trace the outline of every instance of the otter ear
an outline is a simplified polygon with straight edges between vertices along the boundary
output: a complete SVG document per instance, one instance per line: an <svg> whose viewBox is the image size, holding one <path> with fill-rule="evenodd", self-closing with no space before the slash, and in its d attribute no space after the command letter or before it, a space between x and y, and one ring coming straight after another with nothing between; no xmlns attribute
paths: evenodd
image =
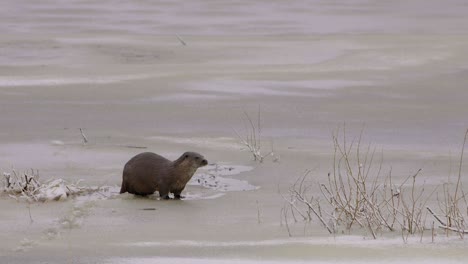
<svg viewBox="0 0 468 264"><path fill-rule="evenodd" d="M186 159L190 156L188 154L184 154L184 159Z"/></svg>

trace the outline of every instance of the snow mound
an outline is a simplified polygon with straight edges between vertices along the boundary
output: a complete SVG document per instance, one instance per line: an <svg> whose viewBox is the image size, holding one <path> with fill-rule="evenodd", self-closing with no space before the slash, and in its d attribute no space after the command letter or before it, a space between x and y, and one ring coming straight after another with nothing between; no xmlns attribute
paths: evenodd
<svg viewBox="0 0 468 264"><path fill-rule="evenodd" d="M62 179L55 179L49 180L44 183L40 182L38 171L31 170L31 172L26 172L19 176L14 170L10 173L3 172L4 180L2 189L4 193L17 200L24 200L30 202L62 201L70 197L90 194L102 191L106 191L106 187L90 187L81 185L82 180L75 183L70 183Z"/></svg>

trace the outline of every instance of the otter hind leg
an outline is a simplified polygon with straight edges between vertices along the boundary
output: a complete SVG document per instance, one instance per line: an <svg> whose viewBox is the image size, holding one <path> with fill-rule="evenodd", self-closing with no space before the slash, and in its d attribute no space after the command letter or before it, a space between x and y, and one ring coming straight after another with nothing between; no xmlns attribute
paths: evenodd
<svg viewBox="0 0 468 264"><path fill-rule="evenodd" d="M170 199L169 194L169 189L167 188L163 188L160 186L158 191L161 198L166 200Z"/></svg>
<svg viewBox="0 0 468 264"><path fill-rule="evenodd" d="M120 194L127 192L127 190L126 186L125 181L123 181L121 187Z"/></svg>

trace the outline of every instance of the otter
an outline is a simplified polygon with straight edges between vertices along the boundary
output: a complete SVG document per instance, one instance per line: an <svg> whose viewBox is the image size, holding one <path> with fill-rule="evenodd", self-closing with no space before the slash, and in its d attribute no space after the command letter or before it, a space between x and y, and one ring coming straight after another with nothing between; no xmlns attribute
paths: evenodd
<svg viewBox="0 0 468 264"><path fill-rule="evenodd" d="M175 199L182 199L181 193L189 180L190 180L197 169L208 164L207 160L201 155L195 152L186 152L173 162L157 154L150 152L145 152L137 155L132 158L125 164L123 172L123 179L120 193L129 193L144 196L152 194L157 190L161 198L165 199L169 199L169 193L173 193Z"/></svg>

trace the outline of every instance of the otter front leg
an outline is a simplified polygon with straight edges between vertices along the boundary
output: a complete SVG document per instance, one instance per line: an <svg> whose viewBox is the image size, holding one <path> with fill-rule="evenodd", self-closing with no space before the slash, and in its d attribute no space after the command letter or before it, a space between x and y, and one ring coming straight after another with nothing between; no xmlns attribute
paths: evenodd
<svg viewBox="0 0 468 264"><path fill-rule="evenodd" d="M181 190L173 191L174 195L174 199L180 199L185 198L185 197L181 195L181 193L183 190L183 189Z"/></svg>

